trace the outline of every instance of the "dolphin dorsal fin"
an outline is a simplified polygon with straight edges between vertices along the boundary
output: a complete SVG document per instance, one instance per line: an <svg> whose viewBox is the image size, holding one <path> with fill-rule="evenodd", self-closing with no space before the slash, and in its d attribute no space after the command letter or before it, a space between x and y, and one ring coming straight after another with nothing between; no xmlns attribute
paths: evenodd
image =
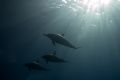
<svg viewBox="0 0 120 80"><path fill-rule="evenodd" d="M60 34L63 36L64 36L64 34Z"/></svg>

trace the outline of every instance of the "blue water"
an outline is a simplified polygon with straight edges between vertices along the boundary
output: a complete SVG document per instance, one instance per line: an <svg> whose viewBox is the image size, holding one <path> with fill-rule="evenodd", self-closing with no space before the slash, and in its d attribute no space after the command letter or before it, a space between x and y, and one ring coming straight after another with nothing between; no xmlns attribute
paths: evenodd
<svg viewBox="0 0 120 80"><path fill-rule="evenodd" d="M105 14L105 15L99 18L94 16L95 15L88 15L88 14L83 16L84 12L80 12L76 14L75 12L70 9L66 7L58 8L50 8L54 0L5 0L1 2L2 9L1 13L0 34L0 80L120 80L120 24L120 18L119 20L120 14L120 10L116 7L120 5L118 4L114 5L114 7L110 7L110 9ZM58 45L55 48L47 37L43 36L43 33L55 33L64 34L66 38L70 40L73 44L77 46L81 46L82 48L76 50L56 44ZM47 54L51 52L56 49L57 51L57 56L58 56L68 61L68 63L61 64L51 63L47 64L44 60L40 58L42 55ZM36 71L38 72L31 71L33 72L28 71L26 67L23 65L26 63L32 62L33 60L38 59L39 57L40 63L41 65L52 70L48 71Z"/></svg>

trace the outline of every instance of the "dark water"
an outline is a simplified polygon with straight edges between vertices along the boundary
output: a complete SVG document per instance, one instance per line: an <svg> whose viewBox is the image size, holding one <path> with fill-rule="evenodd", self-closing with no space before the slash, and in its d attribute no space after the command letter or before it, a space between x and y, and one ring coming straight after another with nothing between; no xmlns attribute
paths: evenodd
<svg viewBox="0 0 120 80"><path fill-rule="evenodd" d="M120 80L120 21L119 16L120 18L120 12L118 8L116 10L117 4L113 7L111 12L108 11L105 16L102 16L101 20L93 19L95 18L91 16L90 20L89 18L88 20L88 15L84 18L81 13L76 16L75 15L72 10L69 9L65 7L60 9L54 8L50 8L50 3L54 2L54 0L5 0L0 2L2 7L1 12L1 20L2 18L0 25L0 80ZM77 46L81 46L83 47L77 50L76 50L58 45L55 48L52 44L49 39L42 35L44 33L58 33L62 34L64 33L67 38L73 43ZM62 64L53 64L55 63L46 64L43 59L40 58L43 55L53 51L54 49L57 49L58 56L65 59L69 61L68 63ZM24 65L24 64L32 61L36 59L37 58L39 58L40 62L41 65L51 69L51 71L31 72L28 71ZM112 22L108 22L109 18L113 21ZM91 27L90 24L95 25Z"/></svg>

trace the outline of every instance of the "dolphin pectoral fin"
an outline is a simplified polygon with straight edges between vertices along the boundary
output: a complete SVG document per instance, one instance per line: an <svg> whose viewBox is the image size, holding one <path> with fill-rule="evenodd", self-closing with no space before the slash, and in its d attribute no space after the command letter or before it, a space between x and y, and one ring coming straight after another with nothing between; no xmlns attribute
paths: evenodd
<svg viewBox="0 0 120 80"><path fill-rule="evenodd" d="M55 41L52 40L53 45L55 46Z"/></svg>

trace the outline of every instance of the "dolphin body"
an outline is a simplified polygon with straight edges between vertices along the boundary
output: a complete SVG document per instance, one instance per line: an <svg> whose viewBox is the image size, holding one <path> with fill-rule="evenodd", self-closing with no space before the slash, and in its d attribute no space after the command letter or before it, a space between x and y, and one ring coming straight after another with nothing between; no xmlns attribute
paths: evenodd
<svg viewBox="0 0 120 80"><path fill-rule="evenodd" d="M56 56L56 52L42 56L42 58L46 60L47 64L49 62L60 63L64 63L68 62Z"/></svg>
<svg viewBox="0 0 120 80"><path fill-rule="evenodd" d="M50 34L43 34L50 39L51 39L51 40L54 46L56 42L57 43L65 46L68 47L75 49L77 49L81 47L76 47L71 43L69 43L71 42L67 40L64 36L64 34L52 34L48 33Z"/></svg>
<svg viewBox="0 0 120 80"><path fill-rule="evenodd" d="M48 71L49 70L41 66L38 62L39 61L34 61L30 63L26 63L25 65L28 69L29 70L31 71L32 70L44 71Z"/></svg>

